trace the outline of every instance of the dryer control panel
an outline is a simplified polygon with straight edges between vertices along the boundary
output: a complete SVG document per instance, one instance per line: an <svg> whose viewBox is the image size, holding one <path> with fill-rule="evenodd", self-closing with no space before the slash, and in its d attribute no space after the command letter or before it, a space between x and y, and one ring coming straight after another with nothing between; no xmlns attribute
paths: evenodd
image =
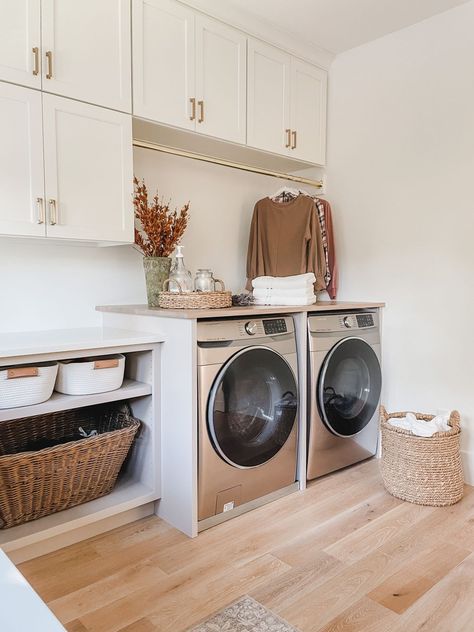
<svg viewBox="0 0 474 632"><path fill-rule="evenodd" d="M353 331L371 329L378 327L378 312L344 312L325 314L322 313L317 315L309 314L309 330L314 333L325 333L347 331Z"/></svg>

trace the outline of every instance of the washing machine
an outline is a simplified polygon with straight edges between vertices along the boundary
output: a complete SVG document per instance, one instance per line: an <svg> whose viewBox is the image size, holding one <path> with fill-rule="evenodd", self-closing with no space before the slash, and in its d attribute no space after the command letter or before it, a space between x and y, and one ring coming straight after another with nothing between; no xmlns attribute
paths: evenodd
<svg viewBox="0 0 474 632"><path fill-rule="evenodd" d="M377 311L308 314L308 433L307 478L313 479L376 455L379 433L379 421L378 416L382 381L381 376L379 315Z"/></svg>
<svg viewBox="0 0 474 632"><path fill-rule="evenodd" d="M297 444L297 416L298 406L296 345L293 321L288 315L248 320L233 319L200 321L197 325L198 403L199 444L198 457L198 511L199 531L297 489L296 478Z"/></svg>

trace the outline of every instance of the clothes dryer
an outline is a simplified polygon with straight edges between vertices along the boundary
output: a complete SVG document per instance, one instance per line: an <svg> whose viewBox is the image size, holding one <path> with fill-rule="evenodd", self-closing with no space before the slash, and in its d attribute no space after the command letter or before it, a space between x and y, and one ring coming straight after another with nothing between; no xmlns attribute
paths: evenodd
<svg viewBox="0 0 474 632"><path fill-rule="evenodd" d="M308 315L308 433L307 478L312 479L363 460L376 454L379 434L379 407L381 391L381 370L379 316L378 311L359 311L361 312L320 313Z"/></svg>

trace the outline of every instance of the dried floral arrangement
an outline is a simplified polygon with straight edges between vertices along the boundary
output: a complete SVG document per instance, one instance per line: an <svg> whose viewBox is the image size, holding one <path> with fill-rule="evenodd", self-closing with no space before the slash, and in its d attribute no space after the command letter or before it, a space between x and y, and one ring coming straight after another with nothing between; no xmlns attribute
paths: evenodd
<svg viewBox="0 0 474 632"><path fill-rule="evenodd" d="M144 180L140 181L134 176L135 191L134 196L134 204L136 224L135 229L135 242L145 257L169 257L179 243L187 226L189 218L189 202L183 206L179 212L170 208L170 203L165 203L156 193L150 202L147 188Z"/></svg>

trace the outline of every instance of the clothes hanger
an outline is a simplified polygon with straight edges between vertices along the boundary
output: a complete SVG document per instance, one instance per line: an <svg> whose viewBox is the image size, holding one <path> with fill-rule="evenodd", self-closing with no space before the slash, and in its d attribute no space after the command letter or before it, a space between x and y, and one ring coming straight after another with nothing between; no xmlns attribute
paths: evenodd
<svg viewBox="0 0 474 632"><path fill-rule="evenodd" d="M278 201L278 198L284 195L288 197L295 198L299 196L300 195L300 191L298 189L292 188L288 186L283 186L274 193L270 198L273 201Z"/></svg>

